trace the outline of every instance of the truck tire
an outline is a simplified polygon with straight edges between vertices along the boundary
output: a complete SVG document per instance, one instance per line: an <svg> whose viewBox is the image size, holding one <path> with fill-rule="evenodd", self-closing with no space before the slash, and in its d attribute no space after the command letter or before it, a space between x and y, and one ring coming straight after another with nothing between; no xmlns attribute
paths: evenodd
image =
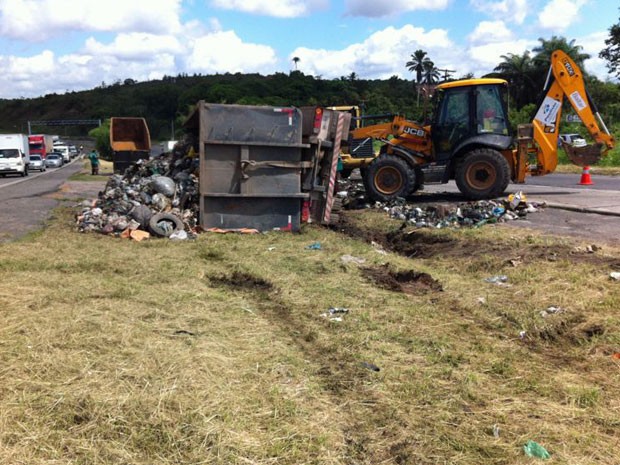
<svg viewBox="0 0 620 465"><path fill-rule="evenodd" d="M414 169L404 160L396 156L384 153L378 156L368 167L363 180L367 196L376 201L386 202L394 199L397 197L405 197L412 192L416 183L416 178Z"/></svg>
<svg viewBox="0 0 620 465"><path fill-rule="evenodd" d="M154 234L161 237L169 237L174 232L184 229L184 225L181 219L174 215L167 213L160 213L152 216L149 221L149 229Z"/></svg>
<svg viewBox="0 0 620 465"><path fill-rule="evenodd" d="M456 171L455 178L457 186L463 195L472 200L476 200L494 198L503 194L507 187L510 181L510 168L508 162L502 154L492 149L483 148L474 150L466 155L458 165Z"/></svg>

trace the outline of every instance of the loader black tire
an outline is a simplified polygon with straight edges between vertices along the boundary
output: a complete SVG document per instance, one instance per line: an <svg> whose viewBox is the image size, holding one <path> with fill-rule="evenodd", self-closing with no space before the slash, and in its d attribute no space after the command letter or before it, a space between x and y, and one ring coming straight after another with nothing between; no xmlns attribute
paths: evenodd
<svg viewBox="0 0 620 465"><path fill-rule="evenodd" d="M505 157L500 153L492 149L484 148L473 150L473 151L465 155L456 168L455 178L457 186L463 195L469 199L475 200L495 198L502 195L506 189L510 181L510 167Z"/></svg>
<svg viewBox="0 0 620 465"><path fill-rule="evenodd" d="M416 177L414 169L404 160L394 155L385 153L380 155L374 160L369 165L363 180L367 196L373 200L382 202L386 202L394 199L397 197L405 197L412 192L416 183Z"/></svg>

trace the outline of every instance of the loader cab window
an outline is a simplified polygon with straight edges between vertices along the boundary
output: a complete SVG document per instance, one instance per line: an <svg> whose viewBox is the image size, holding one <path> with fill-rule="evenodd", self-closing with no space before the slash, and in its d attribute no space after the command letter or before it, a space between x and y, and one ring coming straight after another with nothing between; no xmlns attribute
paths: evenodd
<svg viewBox="0 0 620 465"><path fill-rule="evenodd" d="M438 161L449 158L454 150L463 140L469 136L471 124L470 103L471 88L467 87L446 89L438 93L436 102L435 121L433 125L433 145L435 149L435 154Z"/></svg>
<svg viewBox="0 0 620 465"><path fill-rule="evenodd" d="M492 134L508 135L509 131L505 108L506 108L505 101L506 96L503 87L495 85L483 85L476 88L476 110L477 118L476 122L477 132L481 134L493 133Z"/></svg>

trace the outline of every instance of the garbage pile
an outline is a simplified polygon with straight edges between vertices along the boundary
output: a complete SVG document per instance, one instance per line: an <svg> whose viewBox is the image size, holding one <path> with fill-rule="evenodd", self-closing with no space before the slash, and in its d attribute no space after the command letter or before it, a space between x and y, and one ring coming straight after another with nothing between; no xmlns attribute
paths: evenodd
<svg viewBox="0 0 620 465"><path fill-rule="evenodd" d="M389 206L381 207L393 218L405 221L420 228L428 227L440 229L450 227L478 227L488 224L510 221L526 217L528 213L538 212L543 205L525 202L523 195L519 193L510 196L504 200L484 200L462 203L452 207L444 205L427 206L423 207L412 204L401 203ZM517 202L514 197L521 197Z"/></svg>
<svg viewBox="0 0 620 465"><path fill-rule="evenodd" d="M198 158L190 145L177 144L174 151L149 160L141 160L128 168L123 175L117 174L112 175L95 201L84 201L76 218L79 232L96 232L124 237L131 237L138 240L154 235L174 239L185 239L196 235L199 221L199 205Z"/></svg>
<svg viewBox="0 0 620 465"><path fill-rule="evenodd" d="M410 203L401 198L388 203L376 202L370 204L364 194L363 184L347 180L339 182L339 191L336 195L343 200L343 206L348 209L374 208L384 210L391 218L398 219L420 228L478 227L488 224L510 221L525 218L527 214L538 211L546 205L533 202L527 202L526 196L520 192L513 194L502 200L484 200L460 203L455 206L438 204L434 205L425 205Z"/></svg>

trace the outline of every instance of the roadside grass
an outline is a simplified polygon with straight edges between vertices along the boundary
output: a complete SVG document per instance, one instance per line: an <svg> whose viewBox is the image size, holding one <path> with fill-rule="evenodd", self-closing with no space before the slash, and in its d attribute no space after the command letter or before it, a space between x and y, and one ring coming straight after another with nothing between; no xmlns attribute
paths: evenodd
<svg viewBox="0 0 620 465"><path fill-rule="evenodd" d="M113 173L113 162L101 159L100 158L99 175L91 175L91 171L90 162L86 159L81 160L82 166L81 170L69 177L69 181L106 181Z"/></svg>
<svg viewBox="0 0 620 465"><path fill-rule="evenodd" d="M70 209L62 208L46 230L14 243L0 245L0 361L0 463L165 464L192 463L239 464L380 464L529 464L521 448L531 438L548 448L556 464L617 463L620 398L620 362L611 356L620 351L620 293L608 273L620 267L620 251L610 246L589 255L572 242L499 226L465 230L398 230L400 224L375 211L348 212L347 233L307 225L302 234L273 233L249 236L204 234L189 242L154 240L137 243L99 235L75 233ZM377 285L368 270L428 273L444 290L413 280L402 283L402 292ZM411 239L412 259L389 250L388 238ZM339 322L322 315L331 307L347 307ZM503 286L485 282L485 278L501 274L509 278ZM342 258L348 255L365 260L360 265ZM562 310L541 316L552 305ZM319 241L320 251L306 248Z"/></svg>

